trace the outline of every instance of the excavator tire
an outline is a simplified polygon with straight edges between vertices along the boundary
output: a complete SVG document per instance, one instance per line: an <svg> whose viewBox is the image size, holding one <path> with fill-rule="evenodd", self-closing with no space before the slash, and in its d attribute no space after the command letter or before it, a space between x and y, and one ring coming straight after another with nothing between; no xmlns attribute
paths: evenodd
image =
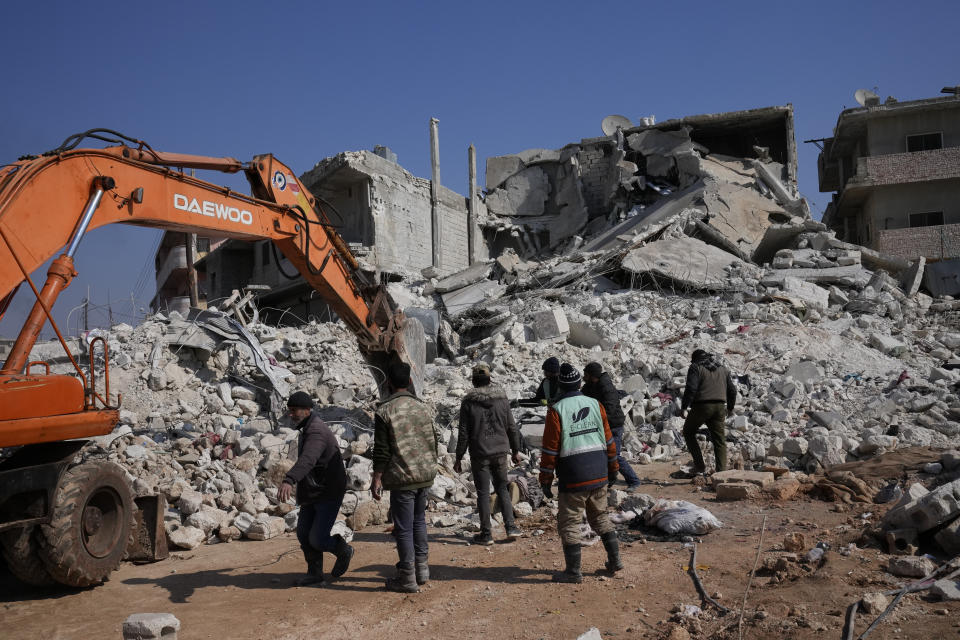
<svg viewBox="0 0 960 640"><path fill-rule="evenodd" d="M39 531L34 525L6 531L0 535L0 545L4 559L10 572L23 583L39 587L48 587L56 584L55 580L51 577L39 555L39 544L37 538Z"/></svg>
<svg viewBox="0 0 960 640"><path fill-rule="evenodd" d="M134 513L134 500L123 470L115 464L104 461L89 461L66 470L58 488L51 523L41 525L40 556L53 579L62 584L74 587L87 587L103 583L123 558L132 533Z"/></svg>

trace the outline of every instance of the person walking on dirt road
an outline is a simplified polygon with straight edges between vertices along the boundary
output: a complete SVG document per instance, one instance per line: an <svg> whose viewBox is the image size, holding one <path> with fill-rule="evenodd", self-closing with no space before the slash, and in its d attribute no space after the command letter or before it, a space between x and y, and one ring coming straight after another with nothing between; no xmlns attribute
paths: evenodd
<svg viewBox="0 0 960 640"><path fill-rule="evenodd" d="M425 517L427 490L431 486L438 471L437 453L438 435L434 426L435 418L433 409L408 390L411 386L409 364L395 363L388 368L388 383L392 394L377 408L375 419L375 439L372 457L374 472L372 486L373 498L380 500L384 489L390 490L390 502L399 561L397 565L397 577L386 580L386 589L413 594L429 580L427 535Z"/></svg>
<svg viewBox="0 0 960 640"><path fill-rule="evenodd" d="M684 440L693 459L695 473L704 473L706 468L701 449L696 436L701 425L706 424L709 431L709 436L714 448L715 470L722 471L726 469L725 419L734 409L737 396L736 384L728 369L722 364L716 356L698 348L692 354L679 416L686 419L683 428Z"/></svg>
<svg viewBox="0 0 960 640"><path fill-rule="evenodd" d="M584 369L584 384L582 390L583 394L596 400L602 405L607 416L617 449L619 471L623 476L627 484L627 490L632 492L638 489L641 485L639 478L622 454L625 417L620 404L620 393L615 387L609 374L603 370L602 365L597 362L590 362Z"/></svg>
<svg viewBox="0 0 960 640"><path fill-rule="evenodd" d="M472 377L474 388L464 396L461 404L455 464L453 468L458 473L462 473L462 459L469 448L472 474L476 488L481 531L472 538L475 544L492 545L490 490L491 478L498 497L507 537L511 541L520 536L521 532L515 525L514 514L508 486L508 468L507 455L512 453L513 464L519 463L520 436L504 389L491 384L490 366L482 361L473 368Z"/></svg>
<svg viewBox="0 0 960 640"><path fill-rule="evenodd" d="M326 551L337 557L330 576L340 577L347 571L354 551L341 535L330 535L346 491L346 475L338 443L334 435L320 417L313 412L313 401L305 391L296 391L288 399L288 411L299 432L299 455L296 463L287 473L278 491L279 502L286 502L296 488L296 500L300 508L296 533L308 567L308 576L299 583L303 585L319 585L324 583L322 555Z"/></svg>
<svg viewBox="0 0 960 640"><path fill-rule="evenodd" d="M618 469L616 448L605 411L597 401L582 394L579 390L581 382L580 372L567 362L560 366L558 381L562 395L547 412L546 424L543 437L539 479L546 495L550 495L550 486L556 474L558 482L558 530L562 543L566 566L565 570L554 575L553 582L582 583L580 525L584 509L591 527L600 535L607 553L606 569L613 573L623 568L616 532L607 515L607 485L615 480Z"/></svg>

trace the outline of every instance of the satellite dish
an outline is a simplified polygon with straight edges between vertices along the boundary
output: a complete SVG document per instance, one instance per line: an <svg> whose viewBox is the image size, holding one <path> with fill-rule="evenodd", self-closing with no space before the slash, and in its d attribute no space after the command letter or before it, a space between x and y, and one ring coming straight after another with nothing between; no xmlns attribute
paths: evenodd
<svg viewBox="0 0 960 640"><path fill-rule="evenodd" d="M880 100L879 95L867 89L858 89L855 93L855 101L862 106L874 106L879 104Z"/></svg>
<svg viewBox="0 0 960 640"><path fill-rule="evenodd" d="M604 134L605 135L610 136L615 134L618 128L627 129L633 126L631 121L625 116L613 114L604 118L601 123L601 128Z"/></svg>

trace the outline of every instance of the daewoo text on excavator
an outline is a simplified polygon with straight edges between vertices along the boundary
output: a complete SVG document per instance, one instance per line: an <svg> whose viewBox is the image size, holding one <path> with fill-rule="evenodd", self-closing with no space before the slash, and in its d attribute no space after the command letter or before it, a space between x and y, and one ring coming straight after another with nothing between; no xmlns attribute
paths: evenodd
<svg viewBox="0 0 960 640"><path fill-rule="evenodd" d="M108 343L101 337L93 339L88 346L89 366L81 366L70 352L50 312L58 296L77 274L73 259L86 232L108 224L119 223L190 233L203 233L243 240L270 240L355 334L372 365L399 359L411 364L415 379L422 374L425 349L422 326L396 309L383 288L368 280L315 197L306 190L293 172L271 155L259 155L246 163L233 159L158 152L145 143L107 129L95 129L69 137L60 147L38 156L28 156L0 168L0 319L18 288L26 284L36 299L0 372L0 528L0 545L11 573L29 584L86 587L102 583L124 558L158 559L166 554L162 497L134 498L121 467L96 458L74 464L88 438L108 434L117 426L121 397L110 400ZM76 371L71 375L51 375L48 363L27 361L38 336L49 320ZM244 172L252 190L248 196L188 175L184 169ZM38 291L28 275L65 247L65 251L51 262L43 288ZM76 148L87 137L114 145L99 149ZM96 380L95 351L103 358L103 380Z"/></svg>

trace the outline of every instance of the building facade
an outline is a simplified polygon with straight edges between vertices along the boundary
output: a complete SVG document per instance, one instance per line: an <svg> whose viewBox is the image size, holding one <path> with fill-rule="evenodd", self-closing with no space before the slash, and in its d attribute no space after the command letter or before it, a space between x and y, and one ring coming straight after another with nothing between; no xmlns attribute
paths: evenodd
<svg viewBox="0 0 960 640"><path fill-rule="evenodd" d="M960 258L960 95L899 102L891 98L841 112L832 137L825 139L818 160L819 190L835 193L823 216L823 222L833 229L841 239L868 247L907 260L923 257L930 261Z"/></svg>

